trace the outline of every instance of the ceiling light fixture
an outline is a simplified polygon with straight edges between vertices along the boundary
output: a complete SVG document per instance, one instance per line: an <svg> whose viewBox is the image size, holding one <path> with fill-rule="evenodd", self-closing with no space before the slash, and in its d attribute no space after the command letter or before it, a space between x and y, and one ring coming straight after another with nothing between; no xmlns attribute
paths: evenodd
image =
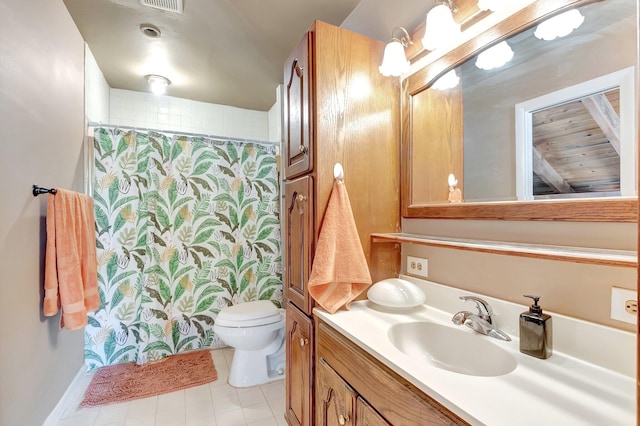
<svg viewBox="0 0 640 426"><path fill-rule="evenodd" d="M512 59L514 55L513 51L506 41L503 41L480 53L477 58L475 64L479 69L488 70L501 67Z"/></svg>
<svg viewBox="0 0 640 426"><path fill-rule="evenodd" d="M171 82L170 80L163 76L152 74L145 76L150 86L152 92L157 95L161 95L165 93L168 86Z"/></svg>
<svg viewBox="0 0 640 426"><path fill-rule="evenodd" d="M566 12L548 19L538 25L534 33L534 34L538 39L547 40L547 41L566 36L570 34L574 30L581 26L585 18L577 9L573 9Z"/></svg>
<svg viewBox="0 0 640 426"><path fill-rule="evenodd" d="M424 48L431 51L437 49L450 41L450 39L458 37L461 32L460 25L455 22L452 14L458 10L453 4L453 0L447 0L432 8L426 15L426 28L424 37L422 39L422 43Z"/></svg>
<svg viewBox="0 0 640 426"><path fill-rule="evenodd" d="M404 27L396 27L392 32L392 39L386 46L384 52L383 61L379 68L379 72L384 76L399 76L408 70L410 66L410 64L406 57L404 48L414 43ZM394 37L394 32L399 29L403 34L399 39Z"/></svg>

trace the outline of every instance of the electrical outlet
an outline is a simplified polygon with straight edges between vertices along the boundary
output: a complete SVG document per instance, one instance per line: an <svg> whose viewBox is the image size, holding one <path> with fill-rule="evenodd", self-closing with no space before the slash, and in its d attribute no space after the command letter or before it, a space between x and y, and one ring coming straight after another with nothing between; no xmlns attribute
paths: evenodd
<svg viewBox="0 0 640 426"><path fill-rule="evenodd" d="M612 287L611 300L611 318L613 319L635 324L637 323L637 316L638 310L637 295L637 291L622 288Z"/></svg>
<svg viewBox="0 0 640 426"><path fill-rule="evenodd" d="M416 275L424 277L428 277L428 260L425 258L420 258L411 256L407 256L407 273L409 274Z"/></svg>

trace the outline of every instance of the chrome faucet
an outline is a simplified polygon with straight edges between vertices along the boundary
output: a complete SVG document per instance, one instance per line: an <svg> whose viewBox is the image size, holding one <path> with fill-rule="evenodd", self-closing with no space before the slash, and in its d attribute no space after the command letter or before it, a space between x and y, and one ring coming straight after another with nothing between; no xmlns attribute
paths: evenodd
<svg viewBox="0 0 640 426"><path fill-rule="evenodd" d="M467 311L461 311L455 314L452 319L452 322L457 325L464 325L479 333L502 340L509 341L511 340L507 334L495 327L495 322L493 318L493 312L491 307L487 302L480 298L473 296L461 296L460 299L464 301L471 301L475 302L478 314Z"/></svg>

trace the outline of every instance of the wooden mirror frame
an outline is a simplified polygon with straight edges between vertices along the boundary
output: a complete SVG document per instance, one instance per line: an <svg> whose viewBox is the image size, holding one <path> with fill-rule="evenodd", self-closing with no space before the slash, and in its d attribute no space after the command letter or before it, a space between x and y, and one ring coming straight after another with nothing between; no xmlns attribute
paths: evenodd
<svg viewBox="0 0 640 426"><path fill-rule="evenodd" d="M485 47L495 44L531 27L541 20L568 9L603 0L538 0L470 40L414 73L402 82L401 171L402 187L401 191L402 215L407 218L494 220L522 220L593 222L637 222L638 208L638 198L615 198L530 201L484 202L468 202L456 204L416 204L411 199L411 161L412 153L411 126L413 121L412 112L412 97L428 89L429 85L444 73L471 58Z"/></svg>

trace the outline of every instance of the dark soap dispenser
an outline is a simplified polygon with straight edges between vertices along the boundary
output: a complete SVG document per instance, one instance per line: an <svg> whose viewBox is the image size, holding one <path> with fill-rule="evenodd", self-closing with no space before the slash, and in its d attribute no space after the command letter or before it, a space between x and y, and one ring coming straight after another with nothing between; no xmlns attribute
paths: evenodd
<svg viewBox="0 0 640 426"><path fill-rule="evenodd" d="M522 353L543 359L549 358L552 353L552 316L542 313L542 309L538 304L539 296L523 295L526 297L533 299L534 303L527 311L520 314L519 325L519 338L520 350Z"/></svg>

